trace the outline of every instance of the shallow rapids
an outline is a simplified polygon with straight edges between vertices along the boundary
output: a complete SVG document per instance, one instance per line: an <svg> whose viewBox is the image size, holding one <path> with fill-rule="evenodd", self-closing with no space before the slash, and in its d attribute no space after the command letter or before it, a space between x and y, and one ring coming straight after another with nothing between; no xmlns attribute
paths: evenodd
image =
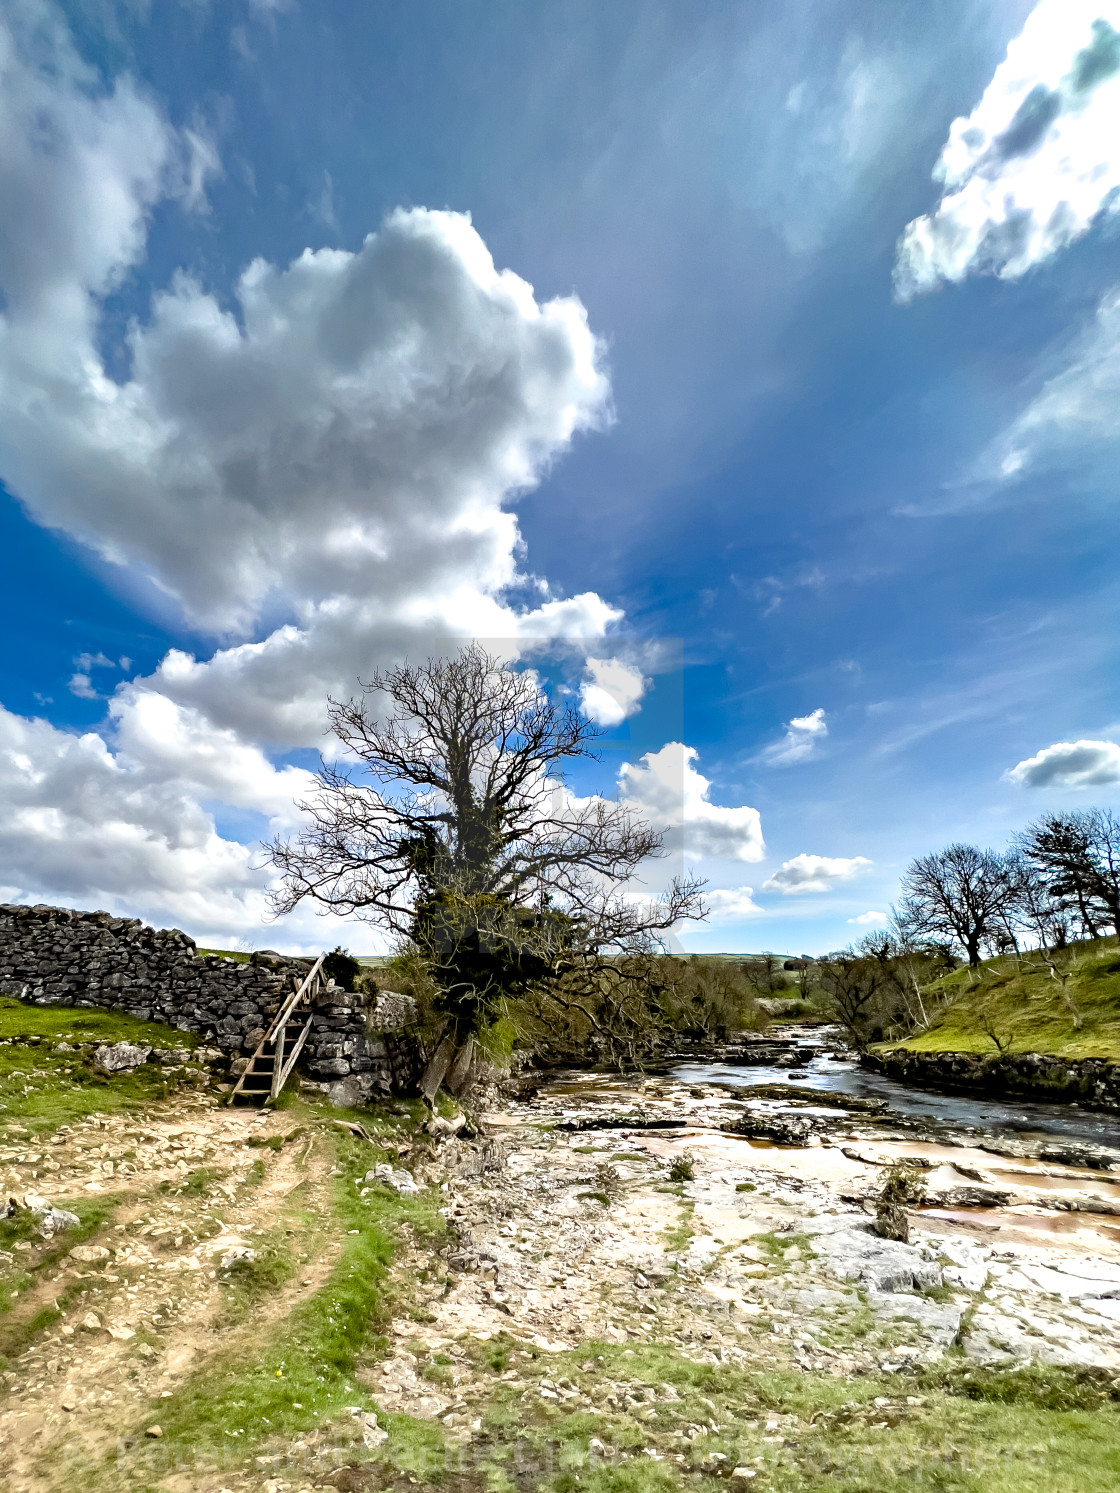
<svg viewBox="0 0 1120 1493"><path fill-rule="evenodd" d="M893 1113L962 1130L1011 1135L1020 1138L1059 1136L1092 1144L1120 1148L1120 1116L1086 1110L1075 1105L978 1098L962 1094L948 1094L906 1085L864 1068L836 1049L838 1033L832 1028L809 1029L785 1028L779 1034L800 1050L812 1052L810 1059L792 1070L768 1064L749 1065L726 1063L683 1063L671 1069L671 1076L682 1083L727 1085L746 1090L778 1081L806 1089L806 1100L833 1093L886 1101Z"/></svg>

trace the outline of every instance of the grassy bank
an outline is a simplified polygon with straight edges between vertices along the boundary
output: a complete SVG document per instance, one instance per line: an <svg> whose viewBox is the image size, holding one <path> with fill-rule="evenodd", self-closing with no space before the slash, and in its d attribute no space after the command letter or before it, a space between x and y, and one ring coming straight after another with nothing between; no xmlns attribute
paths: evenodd
<svg viewBox="0 0 1120 1493"><path fill-rule="evenodd" d="M940 1011L928 1030L895 1045L917 1051L951 1051L995 1055L1001 1050L1013 1053L1028 1051L1074 1059L1102 1058L1120 1062L1120 952L1115 938L1086 942L1045 958L1033 952L987 960L976 969L959 969L925 989L927 1009Z"/></svg>
<svg viewBox="0 0 1120 1493"><path fill-rule="evenodd" d="M11 997L0 997L0 1139L5 1133L39 1135L76 1122L92 1114L134 1109L164 1099L182 1084L199 1080L203 1072L190 1062L167 1069L151 1063L110 1078L96 1070L87 1058L90 1046L124 1041L165 1049L193 1049L200 1039L162 1024L139 1021L122 1013L61 1007L38 1007Z"/></svg>

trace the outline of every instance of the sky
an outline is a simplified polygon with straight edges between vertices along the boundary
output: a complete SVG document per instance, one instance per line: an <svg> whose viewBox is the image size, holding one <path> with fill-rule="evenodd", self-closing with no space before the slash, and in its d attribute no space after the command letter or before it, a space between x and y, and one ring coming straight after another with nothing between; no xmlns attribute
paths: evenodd
<svg viewBox="0 0 1120 1493"><path fill-rule="evenodd" d="M381 950L378 930L301 910L273 923L261 840L294 831L321 752L331 757L325 705L380 667L448 652L474 637L581 705L604 729L600 759L572 767L571 792L621 797L666 834L647 886L683 869L707 878L708 921L678 930L682 949L822 954L884 924L909 860L957 839L997 848L1041 812L1120 801L1116 541L1120 419L1120 0L692 0L413 0L69 0L0 1L0 899L99 908L181 928L209 947Z"/></svg>

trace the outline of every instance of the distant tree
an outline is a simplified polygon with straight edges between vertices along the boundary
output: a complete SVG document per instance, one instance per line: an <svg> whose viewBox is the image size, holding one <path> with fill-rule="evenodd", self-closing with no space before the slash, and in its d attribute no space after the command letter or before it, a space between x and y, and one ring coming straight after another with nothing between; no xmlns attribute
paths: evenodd
<svg viewBox="0 0 1120 1493"><path fill-rule="evenodd" d="M820 987L831 1002L837 1018L858 1050L865 1051L880 1025L875 1020L875 1009L879 999L892 978L890 970L874 957L864 951L849 948L829 954L820 966Z"/></svg>
<svg viewBox="0 0 1120 1493"><path fill-rule="evenodd" d="M662 836L623 806L596 798L574 805L555 775L564 762L592 755L596 728L575 709L563 709L542 693L533 674L514 671L473 643L456 655L375 675L356 699L329 702L330 729L356 761L353 767L323 762L314 794L300 806L310 822L293 840L276 839L268 850L282 877L273 908L285 914L307 899L327 910L369 920L409 941L425 962L438 993L438 1007L455 1042L463 1043L494 1013L501 998L565 976L605 956L648 955L676 922L703 915L699 881L676 878L659 901L643 902L623 894L626 882L643 862L662 853Z"/></svg>
<svg viewBox="0 0 1120 1493"><path fill-rule="evenodd" d="M911 940L944 939L962 950L970 966L979 964L984 948L994 946L1007 927L1007 919L1015 900L1015 882L1004 856L959 843L914 860L903 877L902 896L895 915L902 934Z"/></svg>
<svg viewBox="0 0 1120 1493"><path fill-rule="evenodd" d="M324 956L323 973L345 991L354 991L355 983L360 977L362 972L360 962L339 946Z"/></svg>
<svg viewBox="0 0 1120 1493"><path fill-rule="evenodd" d="M1068 945L1071 929L1071 914L1063 899L1053 896L1047 877L1027 856L1016 849L1005 860L1015 888L1013 901L1007 915L1010 924L1017 926L1038 950L1063 949Z"/></svg>
<svg viewBox="0 0 1120 1493"><path fill-rule="evenodd" d="M1044 876L1050 896L1059 907L1074 914L1090 937L1097 937L1102 926L1110 925L1120 937L1120 823L1110 811L1092 809L1045 816L1019 836L1019 851Z"/></svg>

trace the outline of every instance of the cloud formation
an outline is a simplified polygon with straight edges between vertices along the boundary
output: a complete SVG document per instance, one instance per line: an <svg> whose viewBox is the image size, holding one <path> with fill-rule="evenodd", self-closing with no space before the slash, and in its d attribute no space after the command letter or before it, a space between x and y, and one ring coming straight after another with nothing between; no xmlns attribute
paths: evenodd
<svg viewBox="0 0 1120 1493"><path fill-rule="evenodd" d="M256 259L236 284L237 316L185 275L155 298L150 322L131 331L132 377L122 385L107 379L94 346L95 314L88 309L77 346L66 346L54 307L1 281L8 300L7 331L20 331L20 356L13 356L12 336L0 341L0 393L5 399L0 470L34 517L85 540L109 560L145 566L200 626L245 632L266 599L309 606L340 596L397 602L469 586L490 596L515 579L516 521L502 503L537 482L546 464L576 433L605 419L608 387L583 307L572 296L538 305L528 284L509 271L499 271L467 217L414 208L393 213L357 252L308 250L284 269ZM69 290L91 301L101 278L79 263Z"/></svg>
<svg viewBox="0 0 1120 1493"><path fill-rule="evenodd" d="M846 920L848 924L863 927L877 927L885 925L888 921L888 914L884 912L875 910L870 910Z"/></svg>
<svg viewBox="0 0 1120 1493"><path fill-rule="evenodd" d="M586 662L586 676L580 687L580 705L585 714L597 724L607 728L619 725L625 719L639 711L641 701L649 682L640 671L616 659L602 659L589 657Z"/></svg>
<svg viewBox="0 0 1120 1493"><path fill-rule="evenodd" d="M1060 742L1052 744L1009 770L1007 777L1013 782L1026 788L1084 788L1104 786L1120 782L1120 745L1106 740L1081 739L1075 742Z"/></svg>
<svg viewBox="0 0 1120 1493"><path fill-rule="evenodd" d="M1114 211L1120 180L1120 3L1116 0L1041 0L1015 39L972 114L955 119L933 175L943 190L935 210L909 223L900 240L895 275L896 295L904 301L977 272L1015 279L1085 234L1101 213Z"/></svg>
<svg viewBox="0 0 1120 1493"><path fill-rule="evenodd" d="M816 747L829 734L824 708L818 708L806 715L789 721L783 738L766 749L762 755L762 761L771 766L791 765L810 759Z"/></svg>
<svg viewBox="0 0 1120 1493"><path fill-rule="evenodd" d="M869 859L862 857L843 858L806 854L802 853L784 862L763 884L761 890L789 895L817 894L830 892L839 884L853 878L864 868L872 864Z"/></svg>
<svg viewBox="0 0 1120 1493"><path fill-rule="evenodd" d="M637 812L666 833L666 849L693 859L704 857L752 862L762 859L765 853L759 811L749 806L726 807L710 803L710 781L692 766L698 758L697 749L672 741L658 751L644 754L638 763L624 763L618 783L622 797Z"/></svg>
<svg viewBox="0 0 1120 1493"><path fill-rule="evenodd" d="M126 706L123 736L128 748L113 752L102 735L92 732L78 736L0 709L0 854L6 897L102 907L188 927L215 939L236 937L261 924L266 912L266 877L254 867L253 848L223 837L199 799L220 794L226 802L262 812L279 811L278 824L291 818L293 789L309 776L296 769L276 770L263 755L235 743L216 741L200 722L186 722L183 732L155 719L144 706L135 714ZM286 937L300 941L301 919L287 926ZM183 749L194 732L194 750Z"/></svg>
<svg viewBox="0 0 1120 1493"><path fill-rule="evenodd" d="M452 651L465 637L495 638L507 658L556 637L593 647L621 614L593 593L562 600L538 580L539 604L526 611L505 599L519 574L520 535L508 502L536 482L577 432L609 421L609 382L583 307L573 295L539 303L528 283L496 265L466 215L417 209L392 213L356 252L310 249L285 266L256 259L236 281L233 309L188 275L178 274L129 333L127 374L117 379L103 361L103 300L144 262L150 213L166 199L204 211L206 181L222 164L198 130L175 130L155 102L126 78L108 85L79 58L58 12L29 0L0 19L0 476L36 521L64 531L151 583L201 628L235 635L209 659L171 650L152 676L119 686L101 731L81 737L4 714L0 796L7 863L20 895L105 903L215 932L259 925L266 883L245 846L221 833L256 838L253 816L288 824L307 774L271 763L266 751L323 745L326 695L352 692L359 676L403 658ZM109 661L79 657L70 687L80 698L98 699L91 672ZM617 676L615 702L636 709L638 686Z"/></svg>
<svg viewBox="0 0 1120 1493"><path fill-rule="evenodd" d="M1102 444L1115 442L1120 430L1120 292L1111 292L1100 301L1094 321L1071 348L1067 367L1046 382L1038 393L984 456L978 474L982 480L1011 481L1026 475L1032 468L1068 462L1085 463Z"/></svg>
<svg viewBox="0 0 1120 1493"><path fill-rule="evenodd" d="M733 923L763 914L764 910L753 901L753 888L744 886L736 888L714 888L704 891L704 902L708 909L708 922L715 925Z"/></svg>

